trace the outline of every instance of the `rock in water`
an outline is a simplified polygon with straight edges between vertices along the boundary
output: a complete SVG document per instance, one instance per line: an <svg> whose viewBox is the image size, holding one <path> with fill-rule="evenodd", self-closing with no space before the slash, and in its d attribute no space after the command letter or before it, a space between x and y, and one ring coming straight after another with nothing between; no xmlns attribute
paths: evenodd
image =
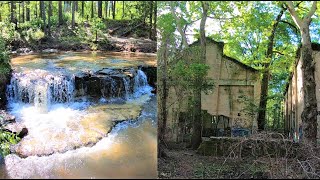
<svg viewBox="0 0 320 180"><path fill-rule="evenodd" d="M28 133L28 129L24 127L23 129L22 127L22 129L18 135L19 138L21 138L25 137Z"/></svg>

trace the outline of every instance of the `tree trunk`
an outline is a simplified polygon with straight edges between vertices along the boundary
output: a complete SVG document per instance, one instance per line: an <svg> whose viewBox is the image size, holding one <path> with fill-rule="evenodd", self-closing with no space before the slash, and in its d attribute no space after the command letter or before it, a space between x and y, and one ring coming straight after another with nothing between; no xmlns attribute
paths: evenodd
<svg viewBox="0 0 320 180"><path fill-rule="evenodd" d="M301 49L301 55L303 75L303 81L304 103L304 108L302 114L301 113L302 122L304 122L303 128L304 134L305 139L306 137L306 142L316 143L317 133L317 108L316 87L315 78L314 74L315 70L314 62L312 54L311 40L309 32L309 25L305 24L301 29L301 32L303 41Z"/></svg>
<svg viewBox="0 0 320 180"><path fill-rule="evenodd" d="M60 27L63 23L62 9L62 1L59 1L58 3L58 7L59 21L59 25Z"/></svg>
<svg viewBox="0 0 320 180"><path fill-rule="evenodd" d="M153 1L150 1L149 14L150 27L149 32L149 39L152 39L152 22L153 8Z"/></svg>
<svg viewBox="0 0 320 180"><path fill-rule="evenodd" d="M51 23L52 9L52 1L49 1L48 12L48 32L49 38L51 35Z"/></svg>
<svg viewBox="0 0 320 180"><path fill-rule="evenodd" d="M299 28L301 36L302 36L301 40L302 42L300 52L300 59L302 63L302 72L304 99L304 107L302 112L301 117L303 124L303 135L305 143L310 143L314 145L316 144L317 134L317 106L316 89L315 74L314 76L315 68L315 63L313 59L311 41L309 27L311 23L311 17L315 12L317 8L317 1L314 1L310 10L306 16L302 20L298 15L293 6L293 3L290 1L286 2L288 9L290 12L291 16L296 24Z"/></svg>
<svg viewBox="0 0 320 180"><path fill-rule="evenodd" d="M113 1L113 8L112 6L113 10L113 15L112 13L113 19L115 19L116 7L116 1Z"/></svg>
<svg viewBox="0 0 320 180"><path fill-rule="evenodd" d="M91 19L95 18L94 17L94 1L92 1L91 6Z"/></svg>
<svg viewBox="0 0 320 180"><path fill-rule="evenodd" d="M21 21L21 4L19 1L18 6L18 17L17 15L18 19L19 24Z"/></svg>
<svg viewBox="0 0 320 180"><path fill-rule="evenodd" d="M193 126L193 130L191 140L192 149L197 149L201 143L202 118L201 107L202 103L201 100L202 84L202 80L199 80L201 81L196 82L193 96L194 96L194 113ZM202 17L200 23L200 34L201 54L201 63L206 63L206 44L205 29L205 25L209 6L207 2L205 2L201 1L202 9Z"/></svg>
<svg viewBox="0 0 320 180"><path fill-rule="evenodd" d="M75 12L78 12L78 1L74 1L75 3Z"/></svg>
<svg viewBox="0 0 320 180"><path fill-rule="evenodd" d="M157 25L156 27L157 23L157 1L155 1L154 4L154 16L153 14L154 19L153 26L154 26L153 29L153 40L157 41L157 34L156 29Z"/></svg>
<svg viewBox="0 0 320 180"><path fill-rule="evenodd" d="M110 17L110 16L112 9L113 4L111 0L110 2L109 12L108 16Z"/></svg>
<svg viewBox="0 0 320 180"><path fill-rule="evenodd" d="M109 1L105 1L105 17L107 20L108 16L108 7Z"/></svg>
<svg viewBox="0 0 320 180"><path fill-rule="evenodd" d="M46 35L47 35L46 21L45 8L45 2L44 1L40 1L40 17L42 18L43 22L43 30Z"/></svg>
<svg viewBox="0 0 320 180"><path fill-rule="evenodd" d="M84 18L84 3L86 2L82 1L82 5L81 12L82 18Z"/></svg>
<svg viewBox="0 0 320 180"><path fill-rule="evenodd" d="M123 1L122 14L122 20L124 18L125 10L125 1Z"/></svg>
<svg viewBox="0 0 320 180"><path fill-rule="evenodd" d="M26 22L25 21L25 10L24 1L21 2L22 8L22 23Z"/></svg>
<svg viewBox="0 0 320 180"><path fill-rule="evenodd" d="M26 1L26 21L30 21L30 6L29 8L30 4L30 1Z"/></svg>
<svg viewBox="0 0 320 180"><path fill-rule="evenodd" d="M11 7L10 15L10 19L11 23L16 23L15 18L15 12L16 6L14 1L10 1Z"/></svg>
<svg viewBox="0 0 320 180"><path fill-rule="evenodd" d="M72 29L76 28L75 27L75 11L76 1L73 1L72 4Z"/></svg>
<svg viewBox="0 0 320 180"><path fill-rule="evenodd" d="M180 34L182 38L182 43L184 47L188 47L188 45L186 35L182 29L181 22L180 24L180 20L177 16L175 12L176 11L175 9L174 2L171 1L170 4L170 9L173 16L175 20L177 25L177 29Z"/></svg>
<svg viewBox="0 0 320 180"><path fill-rule="evenodd" d="M102 18L102 1L98 1L98 17L101 18Z"/></svg>
<svg viewBox="0 0 320 180"><path fill-rule="evenodd" d="M35 18L38 18L38 11L37 0L35 3Z"/></svg>
<svg viewBox="0 0 320 180"><path fill-rule="evenodd" d="M158 117L158 156L159 158L164 157L166 156L164 151L165 147L165 133L167 121L167 106L166 108L168 91L167 88L167 76L166 78L167 70L167 65L168 51L167 53L169 37L165 36L161 46L159 50L159 67L157 73L158 73L157 78L158 85L157 86L157 92L158 112L159 110Z"/></svg>
<svg viewBox="0 0 320 180"><path fill-rule="evenodd" d="M273 49L274 39L277 27L279 23L284 12L284 9L282 9L278 15L272 29L271 35L268 38L268 43L266 57L269 61L263 65L264 67L261 84L261 90L259 107L257 123L258 125L258 131L261 131L265 129L265 124L266 109L268 94L268 86L270 73L269 68L273 54Z"/></svg>

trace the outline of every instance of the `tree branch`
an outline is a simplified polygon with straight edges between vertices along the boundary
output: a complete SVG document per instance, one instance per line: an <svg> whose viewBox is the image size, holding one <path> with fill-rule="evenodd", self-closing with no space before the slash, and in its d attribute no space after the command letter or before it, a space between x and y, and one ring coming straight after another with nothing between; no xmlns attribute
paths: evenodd
<svg viewBox="0 0 320 180"><path fill-rule="evenodd" d="M273 53L278 53L276 54L284 55L282 52L275 50L273 50Z"/></svg>
<svg viewBox="0 0 320 180"><path fill-rule="evenodd" d="M299 32L297 27L293 24L289 22L282 20L279 22L286 23L287 24L295 30L298 35L298 31Z"/></svg>
<svg viewBox="0 0 320 180"><path fill-rule="evenodd" d="M308 21L306 22L309 23L311 22L311 18L312 16L315 12L317 8L317 1L313 1L313 3L311 9L307 15L305 16L304 20Z"/></svg>
<svg viewBox="0 0 320 180"><path fill-rule="evenodd" d="M292 17L294 21L297 25L299 28L299 30L301 26L302 28L302 20L298 15L294 8L292 1L286 1L286 4L291 16L292 16Z"/></svg>
<svg viewBox="0 0 320 180"><path fill-rule="evenodd" d="M175 10L174 3L172 0L170 3L170 9L173 16L176 22L177 26L177 28L179 32L182 37L182 41L184 46L187 47L188 47L188 45L185 33L183 32L180 22L180 20L175 13Z"/></svg>

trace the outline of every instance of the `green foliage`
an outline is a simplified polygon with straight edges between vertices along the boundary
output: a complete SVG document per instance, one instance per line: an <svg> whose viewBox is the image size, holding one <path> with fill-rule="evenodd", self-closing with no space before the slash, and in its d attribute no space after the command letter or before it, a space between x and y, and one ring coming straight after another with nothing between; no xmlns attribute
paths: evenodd
<svg viewBox="0 0 320 180"><path fill-rule="evenodd" d="M2 39L6 41L5 42L9 43L13 41L14 40L15 30L14 26L15 26L14 24L6 21L4 22L0 22L0 26L1 38L4 38Z"/></svg>
<svg viewBox="0 0 320 180"><path fill-rule="evenodd" d="M200 56L201 50L201 48L197 47L188 47L190 48L184 50L184 52L176 56L177 57L173 62L170 67L169 71L169 75L173 81L174 82L178 85L182 86L184 88L192 90L195 89L199 88L203 91L207 92L207 91L212 89L214 85L213 80L207 77L208 71L211 68L206 64L201 62Z"/></svg>
<svg viewBox="0 0 320 180"><path fill-rule="evenodd" d="M10 154L10 145L17 144L20 140L20 138L16 135L12 133L4 131L0 129L0 153L2 156L6 156L6 155Z"/></svg>
<svg viewBox="0 0 320 180"><path fill-rule="evenodd" d="M41 29L37 28L30 28L27 30L22 32L24 36L27 41L33 41L33 42L41 40L43 37L44 39L45 34L44 33Z"/></svg>
<svg viewBox="0 0 320 180"><path fill-rule="evenodd" d="M4 38L0 37L0 74L7 74L9 73L11 68L9 63L10 61L10 59L6 48L6 44Z"/></svg>

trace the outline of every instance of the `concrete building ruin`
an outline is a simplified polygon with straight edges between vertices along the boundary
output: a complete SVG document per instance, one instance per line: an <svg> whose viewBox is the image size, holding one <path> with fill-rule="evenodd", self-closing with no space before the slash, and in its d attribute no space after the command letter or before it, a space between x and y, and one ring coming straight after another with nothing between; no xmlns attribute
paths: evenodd
<svg viewBox="0 0 320 180"><path fill-rule="evenodd" d="M207 38L206 55L206 63L211 67L207 75L214 80L215 88L208 94L202 93L202 121L203 127L202 132L202 136L232 136L231 130L235 128L241 128L246 129L251 133L256 130L257 126L256 120L257 116L256 111L251 114L244 111L246 104L241 101L241 97L245 97L254 104L258 106L260 97L260 82L259 73L257 70L242 63L237 60L223 54L224 43L215 41ZM191 128L188 124L192 118L187 107L187 100L176 87L170 87L167 100L168 113L167 122L166 137L168 141L180 142L185 139L186 135L191 132ZM199 40L192 45L200 45Z"/></svg>
<svg viewBox="0 0 320 180"><path fill-rule="evenodd" d="M285 122L284 120L285 130L286 134L292 137L294 133L299 133L299 128L302 124L301 114L303 110L304 104L303 88L302 69L302 63L300 59L300 54L299 49L297 53L297 58L294 69L290 76L284 95L285 97L284 102L284 106ZM315 71L316 91L318 118L317 116L318 126L318 133L317 137L319 140L320 136L319 130L320 128L320 119L319 115L320 107L320 54L320 44L312 44L313 53L313 57L315 62Z"/></svg>

